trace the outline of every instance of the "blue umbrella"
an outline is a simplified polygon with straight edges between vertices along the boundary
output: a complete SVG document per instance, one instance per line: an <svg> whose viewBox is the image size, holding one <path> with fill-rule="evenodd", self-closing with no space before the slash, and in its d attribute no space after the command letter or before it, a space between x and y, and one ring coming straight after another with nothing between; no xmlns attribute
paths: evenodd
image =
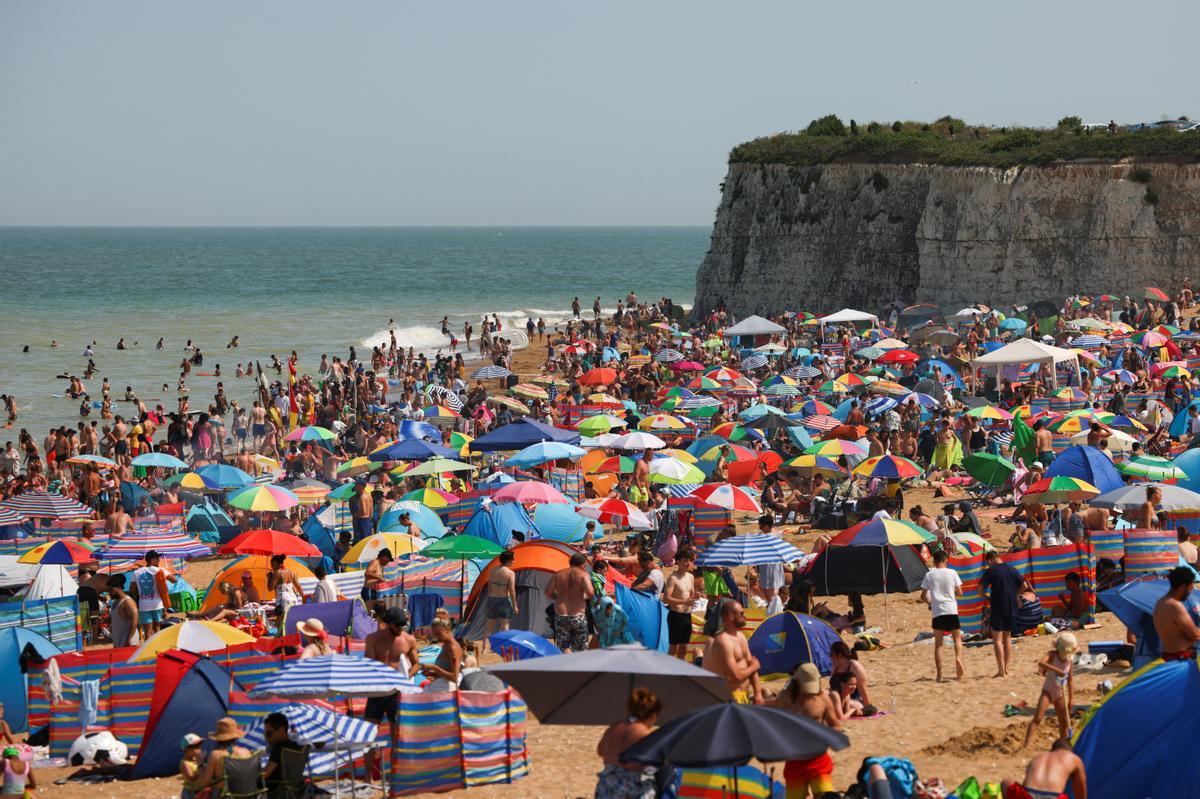
<svg viewBox="0 0 1200 799"><path fill-rule="evenodd" d="M187 468L187 464L180 459L167 453L157 452L150 452L139 455L132 459L131 466L177 468L178 469Z"/></svg>
<svg viewBox="0 0 1200 799"><path fill-rule="evenodd" d="M697 561L697 566L727 566L756 565L796 561L804 557L804 553L777 536L766 534L744 534L728 538L706 549Z"/></svg>
<svg viewBox="0 0 1200 799"><path fill-rule="evenodd" d="M471 378L479 380L488 379L501 379L509 376L513 373L505 367L495 365L488 365L475 370L471 375Z"/></svg>
<svg viewBox="0 0 1200 799"><path fill-rule="evenodd" d="M553 655L558 655L562 654L561 650L555 645L544 638L532 632L520 630L506 630L491 635L488 640L493 651L499 654L506 660L523 660Z"/></svg>
<svg viewBox="0 0 1200 799"><path fill-rule="evenodd" d="M281 670L263 680L250 693L251 698L273 697L312 698L387 696L396 693L418 693L422 690L415 681L383 663L362 657L333 654L299 660L284 666Z"/></svg>
<svg viewBox="0 0 1200 799"><path fill-rule="evenodd" d="M255 484L253 476L238 468L227 464L210 464L195 471L208 484L218 488L234 488L248 486Z"/></svg>
<svg viewBox="0 0 1200 799"><path fill-rule="evenodd" d="M120 503L125 512L132 514L137 510L143 499L150 499L150 493L143 487L135 483L124 481L120 483Z"/></svg>
<svg viewBox="0 0 1200 799"><path fill-rule="evenodd" d="M705 707L669 722L620 754L621 761L651 764L670 763L678 767L706 767L744 765L753 759L769 762L810 759L823 754L829 749L840 750L849 746L849 740L844 734L805 716L772 707L728 703Z"/></svg>
<svg viewBox="0 0 1200 799"><path fill-rule="evenodd" d="M586 450L573 445L552 441L534 443L511 456L502 463L504 467L527 468L537 466L550 461L563 459L576 460L586 454Z"/></svg>
<svg viewBox="0 0 1200 799"><path fill-rule="evenodd" d="M482 483L500 485L516 482L515 478L505 472L497 471L476 482Z"/></svg>
<svg viewBox="0 0 1200 799"><path fill-rule="evenodd" d="M761 354L757 354L747 357L741 361L741 369L744 371L751 371L767 365L768 361L767 357Z"/></svg>
<svg viewBox="0 0 1200 799"><path fill-rule="evenodd" d="M378 733L377 725L361 719L353 718L310 705L302 704L290 704L278 710L288 719L288 737L300 745L332 745L330 750L319 748L310 752L306 768L310 774L322 775L335 773L350 762L352 751L375 743ZM267 749L264 714L249 725L240 742L250 750L257 751ZM345 747L346 751L338 752L339 747Z"/></svg>
<svg viewBox="0 0 1200 799"><path fill-rule="evenodd" d="M400 441L369 454L368 458L372 461L428 460L433 457L455 458L458 454L447 448L421 439L410 439Z"/></svg>
<svg viewBox="0 0 1200 799"><path fill-rule="evenodd" d="M999 327L1000 330L1016 332L1023 332L1028 326L1026 321L1016 317L1009 317L1000 322Z"/></svg>

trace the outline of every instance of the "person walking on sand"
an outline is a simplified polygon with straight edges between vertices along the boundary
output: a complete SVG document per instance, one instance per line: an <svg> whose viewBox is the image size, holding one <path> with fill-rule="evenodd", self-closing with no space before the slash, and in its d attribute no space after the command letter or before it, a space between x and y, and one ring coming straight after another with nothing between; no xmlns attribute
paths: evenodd
<svg viewBox="0 0 1200 799"><path fill-rule="evenodd" d="M1052 705L1055 709L1060 738L1069 739L1071 735L1070 724L1070 714L1073 702L1072 655L1078 648L1075 636L1069 632L1062 632L1056 637L1053 648L1038 662L1038 670L1045 678L1034 712L1027 729L1022 748L1027 748L1041 723L1047 708Z"/></svg>
<svg viewBox="0 0 1200 799"><path fill-rule="evenodd" d="M997 664L996 678L1008 676L1012 653L1012 634L1019 601L1019 596L1024 580L1016 569L1000 560L999 554L991 549L986 556L987 567L981 580L981 589L988 594L990 609L989 621L992 633L993 649Z"/></svg>
<svg viewBox="0 0 1200 799"><path fill-rule="evenodd" d="M668 609L667 620L669 643L669 654L682 660L686 657L692 634L692 608L697 596L695 585L695 575L690 571L695 558L694 551L685 547L676 553L676 569L666 580L662 599Z"/></svg>
<svg viewBox="0 0 1200 799"><path fill-rule="evenodd" d="M1000 783L1004 799L1066 799L1068 782L1074 799L1087 799L1087 788L1086 769L1081 759L1074 752L1068 739L1058 739L1049 752L1040 754L1031 759L1026 768L1024 779L1020 782L1005 779Z"/></svg>
<svg viewBox="0 0 1200 799"><path fill-rule="evenodd" d="M519 611L516 595L516 576L510 565L515 561L515 554L510 550L506 550L498 556L498 565L489 573L485 612L486 618L486 642L494 632L509 630L510 621Z"/></svg>
<svg viewBox="0 0 1200 799"><path fill-rule="evenodd" d="M957 572L947 567L948 557L944 550L939 550L933 556L934 568L930 569L922 580L921 600L930 606L934 636L934 659L937 682L943 682L942 651L945 636L950 635L953 639L956 674L956 679L961 680L964 674L962 658L962 637L956 597L963 595L962 582Z"/></svg>
<svg viewBox="0 0 1200 799"><path fill-rule="evenodd" d="M546 597L554 603L554 631L555 643L563 652L587 650L588 645L588 628L586 614L587 603L595 596L594 586L584 567L588 559L581 553L576 553L571 556L568 567L554 573L546 590Z"/></svg>

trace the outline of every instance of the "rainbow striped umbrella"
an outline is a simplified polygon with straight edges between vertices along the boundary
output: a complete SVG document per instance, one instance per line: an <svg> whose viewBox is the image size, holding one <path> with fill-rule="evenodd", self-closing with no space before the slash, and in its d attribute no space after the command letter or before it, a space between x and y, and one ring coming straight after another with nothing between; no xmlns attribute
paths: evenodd
<svg viewBox="0 0 1200 799"><path fill-rule="evenodd" d="M763 438L762 434L755 430L743 426L736 422L726 422L714 427L710 432L711 434L725 438L730 441L739 441L747 439L757 440Z"/></svg>
<svg viewBox="0 0 1200 799"><path fill-rule="evenodd" d="M287 510L301 503L299 499L292 491L281 486L271 484L244 488L231 494L228 500L229 505L245 510L260 512L273 512Z"/></svg>
<svg viewBox="0 0 1200 799"><path fill-rule="evenodd" d="M324 427L312 425L299 427L288 434L285 438L286 441L295 441L299 442L308 441L326 444L331 444L336 438L336 434L332 431Z"/></svg>
<svg viewBox="0 0 1200 799"><path fill-rule="evenodd" d="M448 448L458 453L462 457L469 457L473 454L469 450L469 445L474 439L474 437L465 433L455 431L450 434L449 439Z"/></svg>
<svg viewBox="0 0 1200 799"><path fill-rule="evenodd" d="M869 458L858 464L852 471L856 474L872 478L903 479L918 477L925 471L916 463L906 458L890 455L884 455Z"/></svg>
<svg viewBox="0 0 1200 799"><path fill-rule="evenodd" d="M1181 366L1175 365L1162 371L1159 376L1169 378L1173 377L1180 378L1191 378L1192 374L1189 370Z"/></svg>
<svg viewBox="0 0 1200 799"><path fill-rule="evenodd" d="M344 477L351 477L379 470L384 468L386 462L380 461L372 461L366 456L358 456L340 465L337 469L337 475Z"/></svg>
<svg viewBox="0 0 1200 799"><path fill-rule="evenodd" d="M0 505L0 526L6 526L23 524L27 521L26 517L17 512Z"/></svg>
<svg viewBox="0 0 1200 799"><path fill-rule="evenodd" d="M993 420L1010 421L1012 418L1012 414L1000 408L990 405L985 405L978 407L967 410L966 415L970 416L983 420Z"/></svg>
<svg viewBox="0 0 1200 799"><path fill-rule="evenodd" d="M330 491L330 486L318 480L299 479L287 486L299 499L302 505L314 505L322 503Z"/></svg>
<svg viewBox="0 0 1200 799"><path fill-rule="evenodd" d="M706 376L698 376L690 380L686 385L687 388L698 391L702 390L711 391L716 391L723 388L722 384L716 380Z"/></svg>
<svg viewBox="0 0 1200 799"><path fill-rule="evenodd" d="M722 383L729 383L743 377L741 373L727 367L717 366L707 370L704 377Z"/></svg>
<svg viewBox="0 0 1200 799"><path fill-rule="evenodd" d="M1163 334L1153 330L1135 332L1130 338L1131 341L1141 347L1146 348L1162 347L1169 341L1169 337Z"/></svg>
<svg viewBox="0 0 1200 799"><path fill-rule="evenodd" d="M645 430L686 430L691 429L691 425L686 422L682 419L676 416L668 414L655 414L644 418L637 425L638 429Z"/></svg>
<svg viewBox="0 0 1200 799"><path fill-rule="evenodd" d="M1085 501L1102 493L1096 486L1077 478L1061 476L1056 476L1042 479L1032 484L1027 491L1022 501L1028 503L1039 502L1055 504L1060 502L1077 501Z"/></svg>
<svg viewBox="0 0 1200 799"><path fill-rule="evenodd" d="M164 558L180 559L212 555L212 549L186 534L168 531L152 532L133 531L113 538L101 549L93 555L93 559L116 560L135 560L142 559L147 551L154 550L160 553Z"/></svg>
<svg viewBox="0 0 1200 799"><path fill-rule="evenodd" d="M867 520L859 523L841 532L830 541L830 545L859 546L881 546L920 545L934 540L934 536L922 527L906 520L880 518Z"/></svg>
<svg viewBox="0 0 1200 799"><path fill-rule="evenodd" d="M68 459L67 462L73 464L77 464L96 463L101 465L110 467L116 465L115 461L105 457L95 454L88 453L76 455Z"/></svg>
<svg viewBox="0 0 1200 799"><path fill-rule="evenodd" d="M835 409L831 405L815 399L811 399L797 405L793 408L793 412L800 413L805 416L822 415L832 416Z"/></svg>
<svg viewBox="0 0 1200 799"><path fill-rule="evenodd" d="M856 442L837 438L819 442L805 450L805 454L814 455L820 455L828 457L835 457L843 455L858 456L864 456L868 454L868 450Z"/></svg>
<svg viewBox="0 0 1200 799"><path fill-rule="evenodd" d="M575 427L578 431L590 437L606 433L616 428L626 427L626 422L618 417L606 414L599 414L581 420Z"/></svg>
<svg viewBox="0 0 1200 799"><path fill-rule="evenodd" d="M427 487L412 491L402 497L400 501L417 501L433 509L441 509L458 502L459 497L453 493L434 488Z"/></svg>
<svg viewBox="0 0 1200 799"><path fill-rule="evenodd" d="M3 507L29 518L41 518L62 519L91 517L92 509L73 499L60 494L37 490L16 495L3 503Z"/></svg>
<svg viewBox="0 0 1200 799"><path fill-rule="evenodd" d="M549 392L540 386L533 383L521 383L511 387L510 392L517 395L532 399L540 399L544 400L549 398Z"/></svg>
<svg viewBox="0 0 1200 799"><path fill-rule="evenodd" d="M851 393L851 388L844 383L832 380L824 382L818 387L818 392L822 394L846 394Z"/></svg>
<svg viewBox="0 0 1200 799"><path fill-rule="evenodd" d="M96 559L95 553L75 541L67 539L59 539L40 544L22 555L17 559L17 563L67 566L91 561Z"/></svg>
<svg viewBox="0 0 1200 799"><path fill-rule="evenodd" d="M762 507L758 500L743 488L727 483L707 483L693 490L690 494L706 504L724 508L728 510L761 513Z"/></svg>
<svg viewBox="0 0 1200 799"><path fill-rule="evenodd" d="M820 474L827 476L837 476L843 474L843 469L833 460L824 456L803 454L784 461L780 465L779 469L793 469L810 476Z"/></svg>
<svg viewBox="0 0 1200 799"><path fill-rule="evenodd" d="M866 386L870 382L866 377L851 373L845 373L835 378L833 382L849 387L855 387Z"/></svg>

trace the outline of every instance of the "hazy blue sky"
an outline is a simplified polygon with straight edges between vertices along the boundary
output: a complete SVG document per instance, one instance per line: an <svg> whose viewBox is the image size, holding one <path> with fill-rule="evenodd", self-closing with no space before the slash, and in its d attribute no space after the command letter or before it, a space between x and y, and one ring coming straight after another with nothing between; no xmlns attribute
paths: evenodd
<svg viewBox="0 0 1200 799"><path fill-rule="evenodd" d="M866 2L546 1L308 2L303 0L219 2L0 0L0 224L241 225L710 225L728 150L741 140L802 126L829 111L857 119L932 118L948 113L976 122L1050 124L1070 112L1098 122L1196 113L1200 4L1193 0L1129 2L1055 0Z"/></svg>

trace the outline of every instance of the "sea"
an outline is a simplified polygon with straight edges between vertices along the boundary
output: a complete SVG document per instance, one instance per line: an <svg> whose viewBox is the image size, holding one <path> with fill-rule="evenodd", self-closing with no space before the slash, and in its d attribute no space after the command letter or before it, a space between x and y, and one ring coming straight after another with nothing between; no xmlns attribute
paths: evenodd
<svg viewBox="0 0 1200 799"><path fill-rule="evenodd" d="M98 372L85 383L93 401L99 401L102 378L108 377L112 398L123 398L127 385L152 407L177 408L179 367L189 340L203 351L205 362L186 379L193 410L208 405L220 379L229 397L244 402L253 398L253 380L234 378L237 366L298 352L301 371L315 373L322 354L346 357L352 345L365 358L373 345L386 344L393 328L399 344L432 354L449 350L439 322L445 315L461 340L464 321L471 320L477 332L481 314L498 314L506 334L523 345L525 320L543 318L549 326L564 322L576 295L588 314L597 295L609 314L631 289L643 300L669 297L678 304L691 304L696 272L709 243L709 228L19 228L0 228L0 392L16 397L19 417L11 430L0 430L0 444L27 428L40 444L49 427L80 422L80 401L64 398L68 375L83 376L90 344ZM196 375L197 371L213 372L219 364L222 377ZM235 335L240 339L237 349L226 347ZM128 349L116 349L122 337Z"/></svg>

